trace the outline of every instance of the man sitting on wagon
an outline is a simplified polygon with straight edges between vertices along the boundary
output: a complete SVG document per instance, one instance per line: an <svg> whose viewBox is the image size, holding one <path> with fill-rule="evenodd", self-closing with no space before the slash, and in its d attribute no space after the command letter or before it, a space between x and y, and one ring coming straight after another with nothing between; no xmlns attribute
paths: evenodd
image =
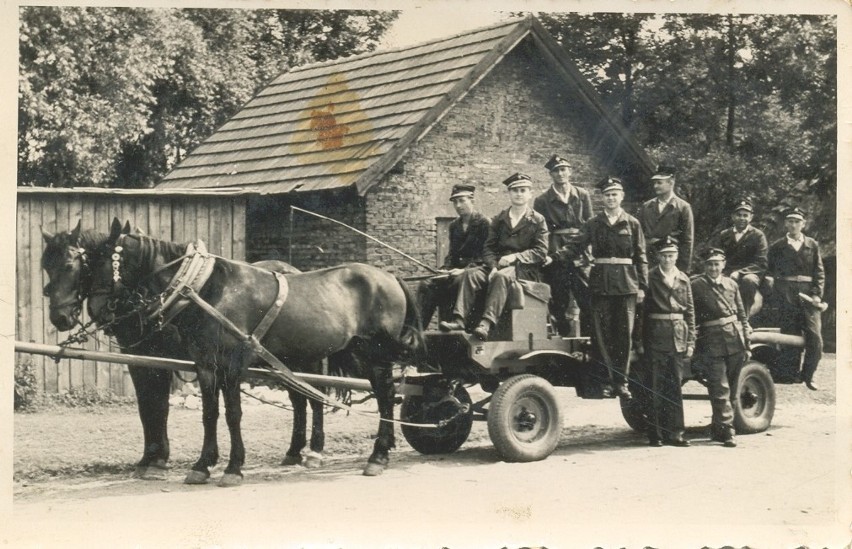
<svg viewBox="0 0 852 549"><path fill-rule="evenodd" d="M485 247L483 266L465 270L454 309L452 321L439 323L443 331L464 330L466 321L474 304L477 292L487 287L485 307L481 320L473 331L474 336L486 341L491 330L500 318L508 298L510 285L516 280L540 281L540 266L546 258L548 249L548 229L544 217L529 207L532 183L529 176L516 172L504 181L509 195L511 206L496 216L492 221Z"/></svg>
<svg viewBox="0 0 852 549"><path fill-rule="evenodd" d="M450 199L459 216L449 224L449 250L440 268L440 274L419 284L417 290L418 301L423 326L428 326L436 308L443 314L450 311L454 304L462 277L465 269L483 265L484 246L487 239L490 226L489 220L475 209L474 197L475 189L473 185L458 184L453 186Z"/></svg>

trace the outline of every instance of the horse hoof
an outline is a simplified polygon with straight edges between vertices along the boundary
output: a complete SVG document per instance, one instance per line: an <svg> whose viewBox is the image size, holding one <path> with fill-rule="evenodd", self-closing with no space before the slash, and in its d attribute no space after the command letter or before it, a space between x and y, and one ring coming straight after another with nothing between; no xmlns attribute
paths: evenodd
<svg viewBox="0 0 852 549"><path fill-rule="evenodd" d="M166 468L162 468L154 466L149 466L147 467L137 467L136 473L136 477L142 480L157 481L166 481L168 472Z"/></svg>
<svg viewBox="0 0 852 549"><path fill-rule="evenodd" d="M231 487L238 486L242 484L243 479L242 475L225 473L221 478L218 483L218 487Z"/></svg>
<svg viewBox="0 0 852 549"><path fill-rule="evenodd" d="M191 470L187 475L184 481L185 484L195 485L206 484L209 478L209 473L205 473L200 471Z"/></svg>
<svg viewBox="0 0 852 549"><path fill-rule="evenodd" d="M302 461L302 456L300 455L290 456L292 455L285 455L285 457L281 463L282 466L286 466L299 465Z"/></svg>
<svg viewBox="0 0 852 549"><path fill-rule="evenodd" d="M382 474L385 468L385 465L369 462L363 472L363 476L378 476Z"/></svg>
<svg viewBox="0 0 852 549"><path fill-rule="evenodd" d="M303 464L305 468L312 469L321 468L323 464L322 457L319 455L310 455L310 454L305 457Z"/></svg>

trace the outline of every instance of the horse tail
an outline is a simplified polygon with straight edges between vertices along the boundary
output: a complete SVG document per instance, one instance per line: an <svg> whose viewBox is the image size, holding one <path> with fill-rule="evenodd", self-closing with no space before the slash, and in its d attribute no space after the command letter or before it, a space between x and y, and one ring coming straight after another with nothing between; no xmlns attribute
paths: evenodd
<svg viewBox="0 0 852 549"><path fill-rule="evenodd" d="M405 298L406 308L403 328L400 337L400 341L406 345L411 351L414 359L418 362L425 361L426 355L426 342L424 337L419 306L414 294L406 282L396 275L397 281L402 289Z"/></svg>

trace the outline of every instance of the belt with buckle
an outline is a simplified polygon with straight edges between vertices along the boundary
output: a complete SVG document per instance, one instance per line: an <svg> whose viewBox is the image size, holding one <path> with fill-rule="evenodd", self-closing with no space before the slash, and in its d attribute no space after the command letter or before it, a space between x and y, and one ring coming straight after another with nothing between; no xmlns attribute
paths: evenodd
<svg viewBox="0 0 852 549"><path fill-rule="evenodd" d="M595 258L594 261L595 264L611 264L630 265L634 264L632 258L612 257L604 257L602 258Z"/></svg>
<svg viewBox="0 0 852 549"><path fill-rule="evenodd" d="M737 321L737 315L730 315L730 316L704 322L700 324L700 327L704 327L721 326L729 324Z"/></svg>
<svg viewBox="0 0 852 549"><path fill-rule="evenodd" d="M655 320L681 320L684 318L682 313L649 313L648 318Z"/></svg>
<svg viewBox="0 0 852 549"><path fill-rule="evenodd" d="M812 282L813 280L812 276L798 275L793 276L787 276L781 277L781 280L793 282Z"/></svg>

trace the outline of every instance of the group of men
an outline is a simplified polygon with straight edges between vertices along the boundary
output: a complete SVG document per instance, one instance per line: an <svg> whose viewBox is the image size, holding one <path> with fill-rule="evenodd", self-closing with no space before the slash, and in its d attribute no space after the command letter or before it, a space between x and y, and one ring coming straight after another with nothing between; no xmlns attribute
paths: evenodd
<svg viewBox="0 0 852 549"><path fill-rule="evenodd" d="M649 372L648 435L650 445L690 446L685 437L681 388L686 359L691 359L705 369L713 409L712 438L729 447L735 446L730 396L736 373L749 354L751 329L748 321L761 287L778 295L781 333L805 335L804 363L799 349L787 348L783 360L789 373L816 391L813 376L822 354L820 315L825 276L817 242L802 233L806 215L796 207L785 215L786 236L769 246L763 232L751 225L754 211L750 201L742 200L734 208L731 227L714 236L702 254L702 272L690 278L695 224L690 204L675 194L675 172L671 167L660 166L652 177L656 197L643 203L634 217L623 210L624 186L618 177L605 177L597 186L603 200L604 211L594 214L590 192L571 183L571 162L555 154L545 165L553 184L533 201L531 177L517 172L504 181L511 205L489 221L474 209L474 186L454 185L450 198L459 216L449 227L450 247L439 276L421 284L418 289L424 325L428 325L437 306L451 311L452 318L440 321L442 331L471 329L475 336L486 341L500 318L514 280L544 281L551 286L550 319L561 336L583 334L591 337L594 361L606 371L605 391L625 399L633 398L628 386L631 350L635 346ZM479 294L485 292L485 304L479 320L470 318Z"/></svg>

